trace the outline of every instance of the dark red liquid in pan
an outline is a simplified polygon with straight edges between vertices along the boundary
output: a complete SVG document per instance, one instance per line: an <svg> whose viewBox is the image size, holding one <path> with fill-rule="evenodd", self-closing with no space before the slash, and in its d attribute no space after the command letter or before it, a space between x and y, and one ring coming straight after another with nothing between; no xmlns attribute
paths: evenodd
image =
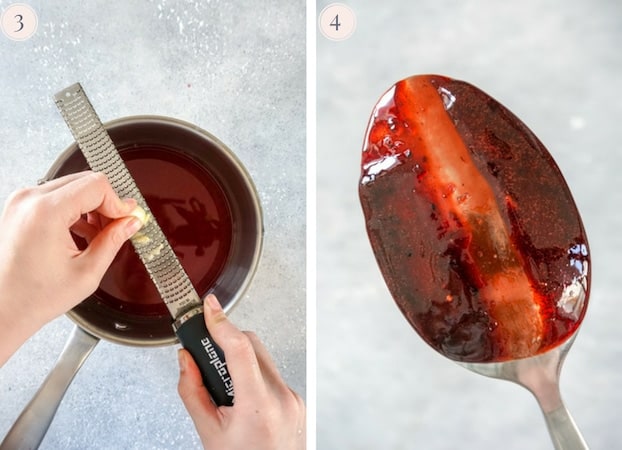
<svg viewBox="0 0 622 450"><path fill-rule="evenodd" d="M533 356L560 344L575 332L584 316L589 294L590 264L586 235L570 192L552 157L533 133L511 112L480 90L466 83L439 76L415 76L397 83L381 98L372 114L363 149L360 195L370 241L386 283L401 311L420 335L436 350L454 360L474 362L490 362Z"/></svg>
<svg viewBox="0 0 622 450"><path fill-rule="evenodd" d="M200 295L205 295L214 284L223 270L230 251L232 238L232 218L228 202L222 189L212 175L200 164L177 151L155 146L140 146L119 150L147 203L192 282ZM167 310L146 270L128 240L120 251L105 275L95 296L111 307L131 314L150 315L167 314Z"/></svg>

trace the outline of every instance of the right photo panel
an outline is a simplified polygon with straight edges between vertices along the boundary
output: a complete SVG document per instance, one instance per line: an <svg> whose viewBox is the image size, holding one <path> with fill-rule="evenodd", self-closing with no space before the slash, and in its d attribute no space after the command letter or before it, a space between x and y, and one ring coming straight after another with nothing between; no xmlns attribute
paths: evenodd
<svg viewBox="0 0 622 450"><path fill-rule="evenodd" d="M622 395L622 332L618 324L622 214L617 208L622 202L618 179L622 164L618 133L622 107L617 99L622 83L622 6L617 0L496 2L491 0L437 2L389 0L380 3L367 0L347 3L317 1L317 449L358 449L606 449L617 448L622 440L618 419Z"/></svg>

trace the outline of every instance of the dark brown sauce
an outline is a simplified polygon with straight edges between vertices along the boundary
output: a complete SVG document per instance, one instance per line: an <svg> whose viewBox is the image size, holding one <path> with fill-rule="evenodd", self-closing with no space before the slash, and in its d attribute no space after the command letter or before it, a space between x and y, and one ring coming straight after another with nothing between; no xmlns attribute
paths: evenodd
<svg viewBox="0 0 622 450"><path fill-rule="evenodd" d="M221 187L212 175L199 163L176 150L150 145L119 149L122 157L146 200L153 214L199 294L203 296L212 288L222 271L229 255L232 239L232 218L229 204ZM129 241L122 248L106 273L95 296L110 307L132 314L147 315L158 315L167 314L167 310L146 270L136 254Z"/></svg>

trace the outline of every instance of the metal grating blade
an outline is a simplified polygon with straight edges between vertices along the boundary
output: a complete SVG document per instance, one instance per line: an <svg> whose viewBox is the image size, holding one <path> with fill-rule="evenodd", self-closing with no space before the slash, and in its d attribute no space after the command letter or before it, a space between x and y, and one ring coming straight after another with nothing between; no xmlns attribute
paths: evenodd
<svg viewBox="0 0 622 450"><path fill-rule="evenodd" d="M131 239L133 246L147 270L171 315L175 319L191 309L202 304L200 298L153 215L119 153L79 83L75 83L55 95L55 102L92 170L104 173L120 198L134 198L143 209L147 212L149 219L142 229Z"/></svg>

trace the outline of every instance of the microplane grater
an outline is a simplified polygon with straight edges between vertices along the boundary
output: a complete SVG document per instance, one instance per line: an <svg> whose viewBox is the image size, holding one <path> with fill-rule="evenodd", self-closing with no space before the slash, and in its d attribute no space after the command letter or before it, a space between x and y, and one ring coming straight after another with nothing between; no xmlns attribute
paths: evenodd
<svg viewBox="0 0 622 450"><path fill-rule="evenodd" d="M115 191L122 198L134 198L147 214L148 220L138 234L131 238L132 243L166 305L172 317L177 318L185 312L201 304L201 300L151 211L123 160L79 83L77 83L55 94L56 104L92 170L104 173Z"/></svg>
<svg viewBox="0 0 622 450"><path fill-rule="evenodd" d="M139 232L131 238L131 242L174 320L173 327L182 345L190 352L202 373L204 383L217 405L233 405L233 388L222 350L212 339L205 326L202 301L157 222L131 174L79 82L59 91L54 97L57 106L91 169L105 174L113 188L120 198L133 198L145 210L148 219Z"/></svg>

